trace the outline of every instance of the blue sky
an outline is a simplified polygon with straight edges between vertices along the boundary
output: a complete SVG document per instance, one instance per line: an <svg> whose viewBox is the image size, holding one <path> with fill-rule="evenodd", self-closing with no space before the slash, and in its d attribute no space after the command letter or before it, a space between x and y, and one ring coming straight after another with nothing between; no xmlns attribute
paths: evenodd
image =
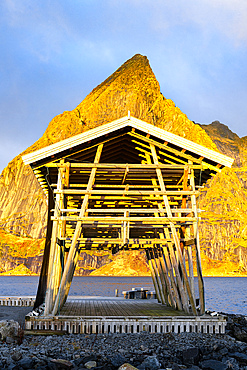
<svg viewBox="0 0 247 370"><path fill-rule="evenodd" d="M69 0L1 0L0 7L0 123L1 127L0 146L0 172L9 161L39 138L43 133L52 118L63 111L74 109L94 87L103 81L123 63L137 53L146 55L157 78L164 96L173 100L178 107L193 121L203 123L210 123L215 120L222 122L241 137L247 135L246 119L247 115L247 0L70 0Z"/></svg>

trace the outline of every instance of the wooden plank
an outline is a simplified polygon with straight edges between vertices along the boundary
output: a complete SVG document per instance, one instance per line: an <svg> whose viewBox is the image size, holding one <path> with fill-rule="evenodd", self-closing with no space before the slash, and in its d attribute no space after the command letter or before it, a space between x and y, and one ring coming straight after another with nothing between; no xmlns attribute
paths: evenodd
<svg viewBox="0 0 247 370"><path fill-rule="evenodd" d="M182 222L189 223L197 221L198 220L194 217L176 217L171 214L166 217L144 217L139 216L139 217L126 217L106 216L84 216L86 217L80 216L62 216L52 217L50 218L54 221L64 221L62 220L71 221L76 221L81 222L83 221L89 223L99 222L99 221L103 223L122 223L123 221L136 222L143 222L152 224L153 223L164 224L172 222Z"/></svg>
<svg viewBox="0 0 247 370"><path fill-rule="evenodd" d="M144 169L146 170L159 168L162 169L181 170L185 169L183 164L176 164L172 165L166 164L145 164L139 163L141 164L135 163L70 163L70 168L77 169L75 168L82 169L82 168L89 169L95 168L104 169L124 169L124 171L127 167L129 170L134 169L139 169L143 170ZM64 165L62 165L58 163L53 163L51 162L44 165L45 167L52 168L67 167ZM202 165L198 164L199 165L192 165L193 170L194 169L202 169ZM194 162L196 162L195 158L192 158ZM200 160L198 160L198 163L200 163ZM155 144L157 147L156 143Z"/></svg>
<svg viewBox="0 0 247 370"><path fill-rule="evenodd" d="M89 208L85 211L87 212L98 213L122 213L126 212L133 213L166 213L166 209L161 207L162 208L145 208L141 207L137 208L116 208L118 209L108 207L108 208L101 209L103 208ZM180 208L172 209L171 207L171 212L174 213L180 213L182 212L187 213L191 213L193 212L192 208L182 209L184 208ZM60 209L61 214L62 213L79 213L80 209L75 208L73 209Z"/></svg>
<svg viewBox="0 0 247 370"><path fill-rule="evenodd" d="M145 196L150 195L161 195L159 196L166 195L171 196L175 195L179 196L188 195L192 196L193 195L199 195L199 191L193 190L195 191L186 190L188 191L163 190L159 191L141 190L125 190L124 195L136 195L141 196L141 195ZM86 195L102 195L106 194L115 195L123 195L123 191L123 190L113 190L103 189L99 190L95 189L90 190L78 189L65 189L61 190L58 189L54 190L55 195L56 194L64 194L81 195L85 194Z"/></svg>
<svg viewBox="0 0 247 370"><path fill-rule="evenodd" d="M76 247L78 240L77 240L81 233L82 223L81 219L76 223L76 227L71 245L64 270L61 281L57 297L52 312L54 316L57 312L58 307L60 300L63 304L67 297L72 279L74 271L79 255ZM85 211L87 207L89 197L86 194L82 203L80 214L80 219L85 215ZM96 168L92 168L91 174L88 181L88 185L87 190L91 189L93 184L95 180ZM99 162L103 147L103 144L100 144L97 149L94 162L97 163Z"/></svg>

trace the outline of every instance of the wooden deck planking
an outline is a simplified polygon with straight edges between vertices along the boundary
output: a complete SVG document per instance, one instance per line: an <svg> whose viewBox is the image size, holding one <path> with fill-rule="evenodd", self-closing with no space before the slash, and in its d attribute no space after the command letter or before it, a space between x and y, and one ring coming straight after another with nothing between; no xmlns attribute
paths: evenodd
<svg viewBox="0 0 247 370"><path fill-rule="evenodd" d="M135 300L111 299L95 299L90 299L74 300L68 300L60 311L59 316L68 316L88 317L92 316L97 317L127 317L125 316L139 317L150 316L148 317L167 316L184 316L187 314L183 311L179 311L169 307L160 304L156 301L150 300Z"/></svg>

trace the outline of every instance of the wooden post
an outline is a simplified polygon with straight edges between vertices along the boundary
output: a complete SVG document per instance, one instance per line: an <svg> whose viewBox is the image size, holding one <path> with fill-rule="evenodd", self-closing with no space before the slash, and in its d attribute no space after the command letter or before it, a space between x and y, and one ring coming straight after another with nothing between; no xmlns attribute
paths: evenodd
<svg viewBox="0 0 247 370"><path fill-rule="evenodd" d="M155 261L159 275L161 284L162 295L163 295L165 302L167 306L171 306L170 302L169 304L168 293L168 289L165 278L164 279L164 274L159 257L157 246L153 248L153 253Z"/></svg>
<svg viewBox="0 0 247 370"><path fill-rule="evenodd" d="M192 248L191 245L189 245L187 251L188 262L189 270L189 274L191 287L192 293L195 299L195 294L194 281L193 264L192 252Z"/></svg>
<svg viewBox="0 0 247 370"><path fill-rule="evenodd" d="M178 290L177 286L173 273L173 269L172 265L168 251L168 247L164 246L165 247L162 247L161 251L163 258L164 262L166 263L168 272L169 272L171 284L172 286L173 294L175 298L178 310L183 310L183 306L180 299ZM183 294L184 296L184 291Z"/></svg>
<svg viewBox="0 0 247 370"><path fill-rule="evenodd" d="M174 298L175 294L175 291L173 295L173 292L171 284L171 277L169 281L168 269L164 259L163 256L161 247L159 246L157 249L158 258L160 263L161 269L163 272L163 274L166 286L168 297L169 305L170 305L175 308L177 308L176 299ZM182 305L181 308L182 310Z"/></svg>
<svg viewBox="0 0 247 370"><path fill-rule="evenodd" d="M151 272L151 276L153 281L153 283L157 297L158 302L161 302L161 299L158 285L155 274L153 266L151 259L150 251L149 248L146 248L145 251L146 251L146 255L148 260L149 267Z"/></svg>
<svg viewBox="0 0 247 370"><path fill-rule="evenodd" d="M62 277L58 293L55 302L52 314L56 315L60 302L63 305L67 297L70 287L75 267L79 257L79 252L78 239L81 233L82 225L82 221L77 221L77 222L70 248L66 263ZM85 194L81 207L79 217L82 218L84 217L89 198L89 194ZM92 168L87 187L87 191L91 190L95 180L96 168ZM95 157L94 163L99 163L99 162L103 147L103 144L99 144Z"/></svg>
<svg viewBox="0 0 247 370"><path fill-rule="evenodd" d="M47 277L47 288L45 300L45 304L44 315L47 315L51 313L53 296L54 282L54 271L56 267L55 265L56 259L56 246L58 231L58 220L54 220L52 230L51 245L49 259L49 263ZM60 194L56 194L54 216L59 217ZM61 173L60 168L58 172L57 187L59 189L61 189L62 185Z"/></svg>
<svg viewBox="0 0 247 370"><path fill-rule="evenodd" d="M52 305L53 305L56 298L61 280L64 264L63 262L64 258L64 252L63 247L60 242L59 246L58 243L56 249L56 254L54 266L54 275L53 273L54 278L53 279L54 281L53 286L54 284L53 290ZM60 190L62 190L69 185L69 164L65 163L63 158L60 162L60 166L63 166L59 168L61 182L60 186ZM59 219L58 228L58 237L61 241L61 238L65 237L66 227L66 221L60 220ZM59 208L60 210L65 208L65 199L64 194L60 194L59 204Z"/></svg>
<svg viewBox="0 0 247 370"><path fill-rule="evenodd" d="M153 264L154 271L155 273L157 284L158 287L161 300L162 305L163 304L166 304L166 300L164 294L164 292L160 275L159 266L157 265L157 261L155 257L155 255L154 248L150 248L149 251L151 257L151 261Z"/></svg>
<svg viewBox="0 0 247 370"><path fill-rule="evenodd" d="M197 265L198 285L199 290L200 306L200 313L204 315L205 309L205 300L204 285L202 271L201 264L200 247L199 240L199 236L198 221L195 222L193 224L193 229L195 242L196 256ZM197 206L196 201L196 197L197 196L193 195L191 196L192 202L192 207L194 214L197 219L198 220ZM194 171L195 170L191 169L190 178L189 176L190 184L193 190L195 190L195 186ZM189 163L193 164L191 161Z"/></svg>
<svg viewBox="0 0 247 370"><path fill-rule="evenodd" d="M192 294L185 266L184 266L182 253L179 240L178 237L175 226L172 222L170 222L170 226L172 233L173 238L177 253L178 253L178 257L181 269L187 292L189 297L192 310L194 315L197 315L197 312L195 303L194 298ZM166 191L166 190L161 170L157 167L156 172L161 190L162 191ZM172 218L172 213L170 208L169 201L167 195L163 195L163 198L166 209L167 215L171 220ZM155 146L151 143L150 146L153 158L155 164L158 164L158 158L156 152Z"/></svg>

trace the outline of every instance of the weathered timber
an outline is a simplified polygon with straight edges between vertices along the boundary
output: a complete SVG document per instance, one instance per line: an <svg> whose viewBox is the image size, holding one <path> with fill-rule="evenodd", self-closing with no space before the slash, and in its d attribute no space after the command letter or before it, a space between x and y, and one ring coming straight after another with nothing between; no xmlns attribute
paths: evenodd
<svg viewBox="0 0 247 370"><path fill-rule="evenodd" d="M82 221L78 220L69 252L66 263L63 273L59 289L54 306L52 311L53 315L57 313L60 302L61 302L62 306L67 297L71 283L75 267L79 254L78 249L77 251L76 246L79 240L77 240L81 233ZM85 214L85 211L87 207L88 201L88 195L85 195L81 208L79 216L82 218ZM88 183L87 190L91 189L93 184L95 180L96 168L92 168L91 174ZM99 162L103 147L102 144L98 146L94 161L95 163Z"/></svg>
<svg viewBox="0 0 247 370"><path fill-rule="evenodd" d="M38 180L45 193L49 195L49 216L46 253L42 275L42 295L36 301L45 304L45 315L52 317L61 311L66 301L77 262L81 250L128 250L145 249L156 293L163 306L170 306L180 312L196 315L203 314L205 307L199 243L197 198L200 193L201 186L214 174L221 171L224 166L231 167L232 159L129 116L88 131L24 156L24 162L31 165ZM194 278L196 271L198 276L199 296L199 307L195 307L197 300ZM85 302L85 313L93 309ZM114 305L106 309L110 314L114 312ZM50 201L52 194L55 205ZM196 258L196 270L193 263ZM51 232L51 221L53 225Z"/></svg>

